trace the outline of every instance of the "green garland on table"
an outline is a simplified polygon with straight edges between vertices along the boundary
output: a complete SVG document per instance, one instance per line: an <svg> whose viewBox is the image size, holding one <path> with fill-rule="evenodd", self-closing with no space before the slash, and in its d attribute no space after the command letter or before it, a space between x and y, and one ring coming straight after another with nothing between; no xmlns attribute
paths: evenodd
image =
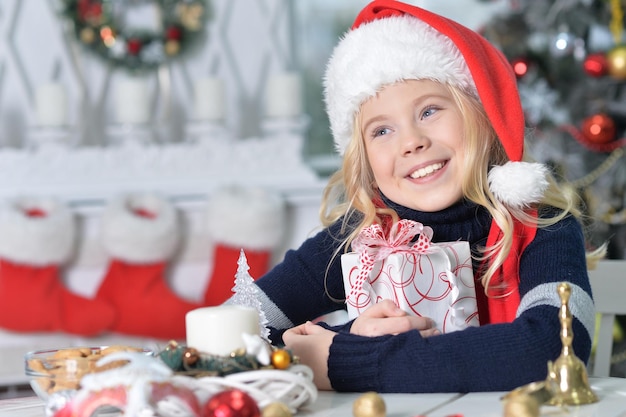
<svg viewBox="0 0 626 417"><path fill-rule="evenodd" d="M283 370L288 368L293 364L299 363L299 359L288 350L275 347L271 347L273 353L269 364L263 364L254 356L247 353L245 349L240 349L226 356L209 354L187 346L181 345L174 341L170 341L165 349L158 353L158 357L171 369L177 374L194 377L217 376L225 376L236 373L267 369L276 369Z"/></svg>
<svg viewBox="0 0 626 417"><path fill-rule="evenodd" d="M134 71L143 71L154 70L161 65L185 54L204 37L204 29L208 14L207 0L136 0L132 2L128 0L63 0L62 14L73 24L73 33L80 44L114 66ZM151 30L123 27L123 12L133 5L149 3L157 7L161 19L159 30Z"/></svg>

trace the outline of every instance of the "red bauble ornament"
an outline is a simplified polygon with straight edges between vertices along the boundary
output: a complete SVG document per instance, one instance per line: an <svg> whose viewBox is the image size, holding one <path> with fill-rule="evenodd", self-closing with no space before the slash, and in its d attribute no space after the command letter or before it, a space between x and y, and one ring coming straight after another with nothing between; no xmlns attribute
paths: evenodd
<svg viewBox="0 0 626 417"><path fill-rule="evenodd" d="M612 118L605 114L596 114L589 117L584 120L582 126L582 132L585 138L589 141L598 144L607 143L615 139L616 133L616 128L615 123Z"/></svg>
<svg viewBox="0 0 626 417"><path fill-rule="evenodd" d="M127 49L129 54L132 55L138 55L143 45L142 44L141 40L134 38L132 38L127 40Z"/></svg>
<svg viewBox="0 0 626 417"><path fill-rule="evenodd" d="M530 64L529 60L526 58L516 58L518 59L514 59L511 63L513 70L517 78L519 79L525 76L528 72Z"/></svg>
<svg viewBox="0 0 626 417"><path fill-rule="evenodd" d="M584 71L589 75L593 77L602 77L608 73L608 64L606 56L604 53L594 53L587 56L584 61L583 66Z"/></svg>
<svg viewBox="0 0 626 417"><path fill-rule="evenodd" d="M202 417L261 417L261 412L255 400L248 394L240 390L233 389L221 392L210 398L203 408L202 413Z"/></svg>

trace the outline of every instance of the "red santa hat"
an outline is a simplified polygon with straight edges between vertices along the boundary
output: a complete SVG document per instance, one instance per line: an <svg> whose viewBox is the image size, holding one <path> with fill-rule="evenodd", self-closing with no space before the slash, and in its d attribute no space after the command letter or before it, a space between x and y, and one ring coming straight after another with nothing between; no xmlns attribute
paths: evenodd
<svg viewBox="0 0 626 417"><path fill-rule="evenodd" d="M351 30L347 32L335 49L328 63L324 82L326 106L337 151L342 155L352 136L354 118L361 105L386 85L409 79L429 79L457 87L479 98L511 162L492 168L489 175L490 189L501 202L513 207L523 207L540 200L547 185L546 174L547 168L540 164L522 162L524 142L524 116L517 88L516 79L509 62L503 54L479 34L453 21L420 8L392 0L375 0L365 7L357 17Z"/></svg>

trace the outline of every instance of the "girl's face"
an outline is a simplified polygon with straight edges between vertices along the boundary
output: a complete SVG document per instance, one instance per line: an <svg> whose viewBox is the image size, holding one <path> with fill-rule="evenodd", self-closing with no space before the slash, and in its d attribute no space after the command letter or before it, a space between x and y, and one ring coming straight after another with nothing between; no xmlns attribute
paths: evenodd
<svg viewBox="0 0 626 417"><path fill-rule="evenodd" d="M451 94L444 85L430 80L410 80L387 86L361 106L361 130L368 159L377 185L382 193L396 203L417 210L431 212L441 210L450 206L462 198L461 184L465 170L465 165L462 115Z"/></svg>

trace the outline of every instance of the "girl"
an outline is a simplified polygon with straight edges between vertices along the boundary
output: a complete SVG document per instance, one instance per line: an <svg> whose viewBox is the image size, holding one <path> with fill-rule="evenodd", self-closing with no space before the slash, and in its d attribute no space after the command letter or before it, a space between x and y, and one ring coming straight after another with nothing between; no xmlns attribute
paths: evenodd
<svg viewBox="0 0 626 417"><path fill-rule="evenodd" d="M257 281L264 311L272 327L275 344L281 341L314 370L318 388L347 391L408 392L456 392L506 390L547 378L547 362L558 358L561 348L557 282L568 281L573 289L569 304L573 315L574 351L584 362L589 358L594 321L594 308L587 274L583 233L571 198L561 193L543 165L523 161L524 121L515 79L508 62L496 49L476 33L452 21L419 8L391 0L374 0L359 14L352 28L338 44L329 62L325 79L325 99L337 150L343 155L343 167L332 177L325 192L321 216L326 228L286 255L283 262ZM338 328L309 322L323 315L346 307L340 260L362 228L375 223L386 225L408 218L434 228L433 242L468 241L471 246L481 326L440 335L429 318L409 316L388 300L374 305L357 318Z"/></svg>

